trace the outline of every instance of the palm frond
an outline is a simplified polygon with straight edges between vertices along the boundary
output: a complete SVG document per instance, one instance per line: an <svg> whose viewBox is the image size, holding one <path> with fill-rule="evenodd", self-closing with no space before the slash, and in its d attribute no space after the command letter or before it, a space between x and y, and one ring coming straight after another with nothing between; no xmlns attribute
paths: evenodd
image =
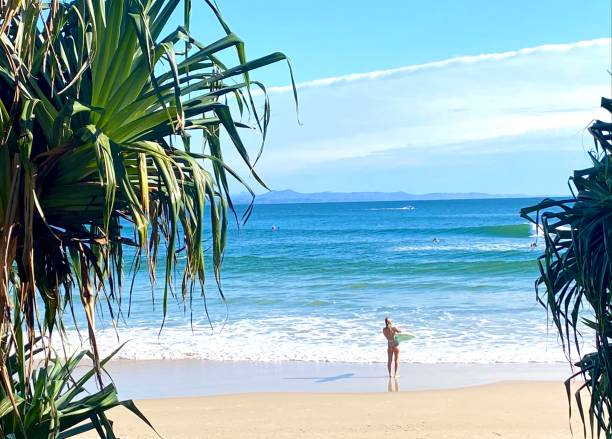
<svg viewBox="0 0 612 439"><path fill-rule="evenodd" d="M64 308L83 307L95 370L101 365L96 342L96 303L106 302L113 318L121 313L124 247L134 247L138 266L142 255L153 282L158 262L164 266L161 325L165 320L175 281L176 252L183 251L187 259L180 281L180 298L187 304L197 292L203 292L206 272L204 252L209 251L214 279L220 290L220 276L229 215L234 208L230 195L231 181L247 185L224 159L229 147L234 149L258 185L266 186L255 170L255 161L241 138L239 129L248 125L240 117L248 112L265 140L270 109L263 85L250 79L255 70L288 59L278 52L252 60L247 59L244 42L232 32L213 2L205 2L225 33L206 44L191 35L190 16L193 8L190 0L124 0L18 1L0 0L0 250L0 324L4 334L0 346L0 389L16 413L19 405L18 392L36 381L33 353L23 347L64 328ZM12 351L21 353L18 386L14 384L6 368ZM189 139L194 130L203 138L203 149L194 152ZM183 24L171 29L174 13L183 1ZM259 97L250 92L252 83L265 93ZM72 290L79 291L80 305L72 301ZM212 241L208 250L202 244L206 236ZM233 66L220 62L233 55ZM48 360L52 350L46 345L43 352ZM96 421L104 428L104 417ZM9 410L3 401L0 410Z"/></svg>
<svg viewBox="0 0 612 439"><path fill-rule="evenodd" d="M547 199L534 206L522 209L521 216L537 224L542 231L545 244L544 252L539 258L540 275L535 284L538 301L547 309L558 332L567 356L579 370L578 375L585 379L585 385L576 391L575 397L583 423L585 436L587 423L591 426L591 436L596 431L612 438L612 240L612 136L612 123L596 121L588 128L594 139L594 151L590 153L592 167L576 171L570 180L573 196L566 199ZM582 354L582 330L589 331L589 338L593 338L595 352ZM586 408L581 395L583 389L590 393L590 402ZM612 110L611 100L603 98L602 105L608 111ZM589 419L584 416L585 408Z"/></svg>

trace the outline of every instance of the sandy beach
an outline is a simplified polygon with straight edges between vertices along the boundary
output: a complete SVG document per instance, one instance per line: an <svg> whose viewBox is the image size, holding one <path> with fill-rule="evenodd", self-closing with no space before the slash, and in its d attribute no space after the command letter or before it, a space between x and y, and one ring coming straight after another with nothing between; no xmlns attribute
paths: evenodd
<svg viewBox="0 0 612 439"><path fill-rule="evenodd" d="M398 438L523 438L571 438L563 383L559 382L533 381L504 382L459 389L396 392L393 380L389 392L369 393L260 393L183 398L154 399L138 401L138 405L164 438ZM122 439L153 438L157 436L134 416L121 407L111 412L111 419L115 421L116 431ZM91 431L80 437L96 437Z"/></svg>
<svg viewBox="0 0 612 439"><path fill-rule="evenodd" d="M196 360L168 361L120 361L111 362L108 368L124 399L132 398L165 439L210 438L465 438L570 438L567 405L563 380L570 373L566 364L403 364L398 380L386 378L385 364L319 363L297 362L264 363L248 362L216 362ZM117 433L122 439L155 438L156 434L131 413L120 407L111 411L109 416L115 423ZM90 431L78 437L95 438L95 434ZM576 423L575 433L581 434L581 427Z"/></svg>

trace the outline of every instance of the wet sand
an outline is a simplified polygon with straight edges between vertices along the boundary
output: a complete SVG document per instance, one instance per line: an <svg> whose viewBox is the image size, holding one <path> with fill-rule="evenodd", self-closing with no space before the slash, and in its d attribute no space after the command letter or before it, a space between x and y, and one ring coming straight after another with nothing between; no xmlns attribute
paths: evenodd
<svg viewBox="0 0 612 439"><path fill-rule="evenodd" d="M228 362L195 360L112 360L107 367L116 384L121 398L147 399L219 395L226 394L288 392L295 393L359 393L384 392L387 388L387 372L385 363L372 363L262 362ZM400 367L400 389L404 391L461 388L505 381L561 381L571 374L567 363L544 364L531 363L461 364L442 363L434 364L402 363Z"/></svg>

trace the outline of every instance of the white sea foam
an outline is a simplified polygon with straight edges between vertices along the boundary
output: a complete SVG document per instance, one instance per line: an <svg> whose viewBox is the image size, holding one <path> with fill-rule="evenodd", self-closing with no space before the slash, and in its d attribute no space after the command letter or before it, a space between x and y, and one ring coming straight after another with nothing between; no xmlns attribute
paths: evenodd
<svg viewBox="0 0 612 439"><path fill-rule="evenodd" d="M390 248L389 251L394 252L410 252L429 251L452 252L491 252L495 253L507 251L528 250L533 250L528 243L522 242L513 242L504 243L488 242L457 244L447 244L442 241L436 244L430 243L411 245L401 245Z"/></svg>
<svg viewBox="0 0 612 439"><path fill-rule="evenodd" d="M118 354L118 358L131 359L199 359L229 361L261 361L265 362L286 361L347 362L365 363L386 361L386 344L379 327L373 324L364 325L362 319L338 320L319 317L288 317L254 320L245 320L229 323L222 330L212 331L204 327L195 327L193 333L189 326L166 328L158 336L158 328L124 328L119 331L121 341L130 340ZM443 312L437 321L422 321L410 327L410 331L416 334L416 339L402 345L402 356L405 361L420 363L515 363L538 362L545 363L563 361L564 357L554 336L546 336L545 327L530 327L508 333L508 322L502 321L495 323L487 319L480 318L469 321L458 319L449 312ZM106 355L119 345L114 331L106 329L99 331L98 342L101 352ZM78 349L79 341L75 333L69 333L71 348Z"/></svg>
<svg viewBox="0 0 612 439"><path fill-rule="evenodd" d="M536 227L536 224L532 223L530 223L530 228L531 230L530 237L535 238L540 238L544 237L544 231L543 226L539 224ZM564 231L569 231L571 230L570 226L566 225L562 225L564 226L559 226L558 229Z"/></svg>
<svg viewBox="0 0 612 439"><path fill-rule="evenodd" d="M533 223L530 223L530 237L535 238L539 237L543 237L544 235L543 229L541 225Z"/></svg>

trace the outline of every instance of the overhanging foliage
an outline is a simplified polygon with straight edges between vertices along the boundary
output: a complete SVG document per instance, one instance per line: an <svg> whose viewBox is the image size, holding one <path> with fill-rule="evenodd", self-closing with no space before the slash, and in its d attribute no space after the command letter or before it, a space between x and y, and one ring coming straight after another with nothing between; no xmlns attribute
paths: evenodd
<svg viewBox="0 0 612 439"><path fill-rule="evenodd" d="M27 399L35 364L26 346L42 341L46 362L52 355L48 338L64 330L64 309L84 308L94 364L100 366L95 336L96 303L106 302L114 321L121 298L125 246L136 248L136 264L144 259L153 282L158 262L166 268L161 290L164 323L169 297L175 294L185 303L203 291L205 279L205 252L209 248L213 275L218 284L229 214L233 208L229 192L229 180L233 178L245 185L245 181L224 162L223 151L233 147L258 183L264 185L238 132L248 118L265 140L270 113L264 85L250 78L251 71L287 59L281 52L248 61L243 41L232 32L213 3L205 2L220 24L221 36L211 43L200 42L190 33L191 0L94 0L52 1L0 0L0 325L3 335L0 346L0 398L6 398L17 416L19 398ZM178 251L186 256L179 292L172 289ZM11 353L17 353L18 382L14 381L6 365ZM196 151L190 144L190 132L199 131L205 144ZM181 4L183 13L180 26L170 27ZM221 60L228 51L233 53L235 64L227 66ZM205 249L204 238L211 239Z"/></svg>
<svg viewBox="0 0 612 439"><path fill-rule="evenodd" d="M595 141L595 149L590 154L593 167L575 171L571 180L572 197L560 200L546 199L537 205L521 210L521 216L541 226L545 247L543 255L539 257L540 276L536 282L537 299L546 307L559 334L568 358L580 358L575 364L579 371L565 383L570 398L570 379L581 376L585 381L575 392L575 398L584 427L585 437L589 424L592 436L596 430L598 435L603 432L608 438L612 437L612 425L610 417L612 413L612 177L612 123L596 121L588 128ZM593 341L596 351L583 355L581 351L582 339L580 335L581 328L589 331L588 345ZM601 106L612 112L612 101L604 98ZM590 402L583 401L582 393L586 390L590 395Z"/></svg>

